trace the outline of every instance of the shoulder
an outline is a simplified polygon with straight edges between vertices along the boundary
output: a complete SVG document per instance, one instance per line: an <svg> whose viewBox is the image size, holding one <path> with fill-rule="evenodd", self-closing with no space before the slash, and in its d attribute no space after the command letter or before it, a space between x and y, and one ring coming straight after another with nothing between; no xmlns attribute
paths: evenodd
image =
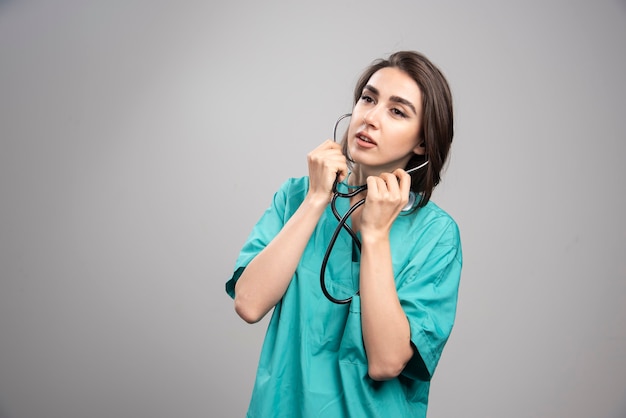
<svg viewBox="0 0 626 418"><path fill-rule="evenodd" d="M297 209L305 198L309 188L309 183L308 176L301 177L291 177L284 181L274 196L274 206L278 208L283 208L287 213L291 213Z"/></svg>
<svg viewBox="0 0 626 418"><path fill-rule="evenodd" d="M411 225L411 229L419 230L423 232L427 232L430 235L437 235L442 239L446 239L455 242L460 242L460 233L458 225L451 215L431 200L425 206L420 208L406 216Z"/></svg>
<svg viewBox="0 0 626 418"><path fill-rule="evenodd" d="M303 176L301 177L291 177L284 181L280 188L280 190L286 193L299 195L304 194L304 195L308 192L309 184L309 176Z"/></svg>

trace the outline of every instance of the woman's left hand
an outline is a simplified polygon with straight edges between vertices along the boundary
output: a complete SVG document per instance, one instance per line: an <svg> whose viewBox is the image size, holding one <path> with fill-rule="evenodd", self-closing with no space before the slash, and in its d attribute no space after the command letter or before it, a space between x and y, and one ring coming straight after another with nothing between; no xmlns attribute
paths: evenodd
<svg viewBox="0 0 626 418"><path fill-rule="evenodd" d="M411 181L411 177L402 169L397 169L392 173L383 173L378 176L371 176L367 178L367 195L361 216L361 234L382 235L387 236L395 219L408 202Z"/></svg>

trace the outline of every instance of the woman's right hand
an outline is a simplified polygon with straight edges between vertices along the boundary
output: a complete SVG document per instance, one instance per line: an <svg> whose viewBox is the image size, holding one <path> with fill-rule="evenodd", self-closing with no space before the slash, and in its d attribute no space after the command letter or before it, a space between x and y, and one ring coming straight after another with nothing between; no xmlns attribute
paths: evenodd
<svg viewBox="0 0 626 418"><path fill-rule="evenodd" d="M335 179L341 181L347 176L348 170L345 156L343 155L340 144L330 140L327 140L310 152L307 156L309 175L309 195L314 196L323 197L325 203L330 202L332 194L332 189Z"/></svg>

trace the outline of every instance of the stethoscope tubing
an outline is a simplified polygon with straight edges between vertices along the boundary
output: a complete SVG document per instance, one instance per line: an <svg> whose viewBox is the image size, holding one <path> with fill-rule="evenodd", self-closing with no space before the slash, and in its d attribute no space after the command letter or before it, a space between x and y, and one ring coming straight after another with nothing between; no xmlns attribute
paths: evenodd
<svg viewBox="0 0 626 418"><path fill-rule="evenodd" d="M332 302L338 304L344 304L348 303L352 300L352 296L345 299L338 299L334 297L328 292L325 281L325 273L327 264L331 253L339 234L342 229L346 229L351 236L355 244L358 248L360 253L361 247L361 243L355 232L348 226L347 221L353 212L359 207L365 203L365 199L360 200L350 207L348 211L341 217L336 209L336 200L339 195L335 194L331 201L331 205L334 215L338 220L338 224L334 231L321 264L320 275L320 280L321 288L325 296ZM359 291L355 292L358 296Z"/></svg>

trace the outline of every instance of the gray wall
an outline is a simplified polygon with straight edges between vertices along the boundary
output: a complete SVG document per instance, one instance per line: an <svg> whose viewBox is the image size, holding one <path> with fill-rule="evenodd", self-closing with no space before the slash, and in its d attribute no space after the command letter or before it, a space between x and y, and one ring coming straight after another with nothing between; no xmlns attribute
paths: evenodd
<svg viewBox="0 0 626 418"><path fill-rule="evenodd" d="M456 134L450 166L433 198L457 219L462 233L465 260L456 326L432 383L430 417L602 417L626 418L626 237L625 206L626 4L623 0L498 2L354 1L278 2L122 1L1 1L0 9L0 418L243 417L267 320L250 327L237 318L224 288L241 245L283 179L306 174L306 153L331 135L335 117L349 110L352 90L358 74L370 61L400 48L424 51L448 75L456 102Z"/></svg>

